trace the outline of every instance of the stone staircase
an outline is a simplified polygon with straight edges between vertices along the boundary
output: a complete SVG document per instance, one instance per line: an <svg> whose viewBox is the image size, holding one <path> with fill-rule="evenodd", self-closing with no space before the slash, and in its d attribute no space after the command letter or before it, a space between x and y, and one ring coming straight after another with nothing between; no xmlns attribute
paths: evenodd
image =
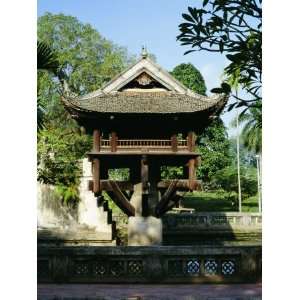
<svg viewBox="0 0 300 300"><path fill-rule="evenodd" d="M39 246L107 246L116 245L115 235L116 237L116 228L115 223L112 219L112 212L107 201L100 197L96 198L92 192L88 190L88 182L92 179L91 168L91 163L85 158L82 163L83 169L83 174L81 178L81 182L79 187L80 197L81 200L78 207L78 222L73 222L64 226L42 227L38 227L38 232L37 237Z"/></svg>

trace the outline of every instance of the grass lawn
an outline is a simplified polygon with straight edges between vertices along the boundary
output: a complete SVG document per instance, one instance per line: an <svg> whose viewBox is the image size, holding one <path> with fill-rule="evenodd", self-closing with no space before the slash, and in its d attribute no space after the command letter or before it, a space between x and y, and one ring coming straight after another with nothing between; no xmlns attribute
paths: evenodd
<svg viewBox="0 0 300 300"><path fill-rule="evenodd" d="M194 208L198 212L215 212L219 211L228 212L238 211L237 204L232 203L232 197L230 198L228 193L220 191L214 192L199 192L187 193L184 197L184 199L182 203L184 207L189 208ZM252 197L248 198L242 200L242 212L258 212L258 200L256 195Z"/></svg>
<svg viewBox="0 0 300 300"><path fill-rule="evenodd" d="M238 211L238 205L232 203L232 199L235 199L235 197L230 197L229 193L222 191L213 191L209 192L198 192L186 193L182 202L183 206L187 208L194 208L198 212L231 212ZM253 196L242 200L242 212L258 212L258 196ZM114 202L113 203L107 196L107 200L109 199L109 205L112 210L114 214L122 214L122 211L118 208Z"/></svg>

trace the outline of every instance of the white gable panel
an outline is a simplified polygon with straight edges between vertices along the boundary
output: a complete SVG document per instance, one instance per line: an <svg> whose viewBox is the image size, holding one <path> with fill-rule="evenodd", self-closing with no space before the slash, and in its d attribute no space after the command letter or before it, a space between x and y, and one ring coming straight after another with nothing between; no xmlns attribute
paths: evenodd
<svg viewBox="0 0 300 300"><path fill-rule="evenodd" d="M188 94L188 89L183 86L176 81L165 71L157 65L150 60L146 58L139 61L133 66L118 77L114 80L107 84L102 90L105 93L115 92L122 88L125 85L139 76L142 72L146 72L152 77L163 85L169 90L179 93L184 94Z"/></svg>
<svg viewBox="0 0 300 300"><path fill-rule="evenodd" d="M124 71L119 75L113 79L101 89L99 89L81 97L83 99L88 98L92 96L94 97L98 96L102 94L106 94L118 92L121 88L131 81L137 77L143 72L145 72L152 77L157 81L163 85L167 90L180 94L184 94L189 96L198 98L201 97L204 101L209 100L202 96L201 96L187 88L183 84L178 81L166 71L158 65L148 58L141 58L138 62Z"/></svg>

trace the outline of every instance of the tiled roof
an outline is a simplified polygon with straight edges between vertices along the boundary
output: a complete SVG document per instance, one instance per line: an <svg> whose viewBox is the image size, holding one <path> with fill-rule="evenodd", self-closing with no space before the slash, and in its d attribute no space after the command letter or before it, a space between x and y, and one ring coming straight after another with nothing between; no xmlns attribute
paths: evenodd
<svg viewBox="0 0 300 300"><path fill-rule="evenodd" d="M66 106L79 111L105 113L114 113L133 114L137 113L144 114L164 114L185 113L189 113L203 111L215 107L223 107L227 100L226 95L215 95L210 97L202 96L194 97L184 94L166 91L167 92L117 92L106 94L105 93L74 98L66 97L63 100Z"/></svg>

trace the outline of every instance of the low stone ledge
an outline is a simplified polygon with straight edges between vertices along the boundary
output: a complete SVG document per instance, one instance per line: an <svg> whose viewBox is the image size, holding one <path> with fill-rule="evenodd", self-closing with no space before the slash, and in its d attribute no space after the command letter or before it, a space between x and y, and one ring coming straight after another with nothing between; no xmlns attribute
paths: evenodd
<svg viewBox="0 0 300 300"><path fill-rule="evenodd" d="M195 213L169 213L162 217L163 227L163 245L192 245L215 244L225 243L229 241L236 242L261 242L262 236L262 215L258 213L220 212L199 212ZM127 229L128 218L123 215L116 215L112 217L120 227Z"/></svg>
<svg viewBox="0 0 300 300"><path fill-rule="evenodd" d="M141 247L137 246L127 247L107 247L38 247L38 282L101 283L135 283L158 282L173 283L228 282L242 283L247 282L256 282L261 277L261 246L255 246L176 246L155 246Z"/></svg>

